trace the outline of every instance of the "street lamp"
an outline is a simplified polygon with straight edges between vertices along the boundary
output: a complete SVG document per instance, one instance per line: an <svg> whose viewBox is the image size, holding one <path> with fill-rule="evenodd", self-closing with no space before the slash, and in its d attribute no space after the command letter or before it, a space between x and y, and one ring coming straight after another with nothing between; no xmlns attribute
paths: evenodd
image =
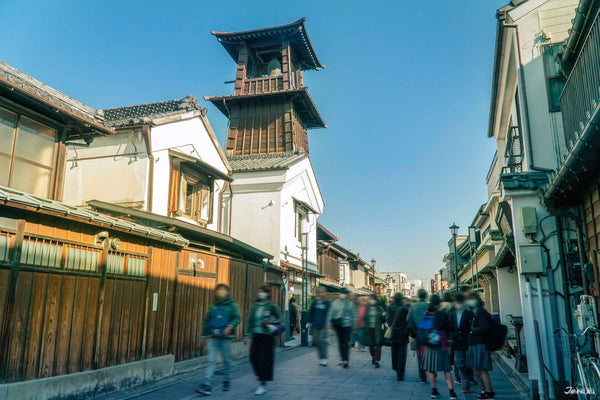
<svg viewBox="0 0 600 400"><path fill-rule="evenodd" d="M451 232L453 238L454 264L454 277L453 277L455 285L457 285L457 274L458 266L457 251L457 247L456 240L459 228L460 227L455 224L457 223L453 223L449 228Z"/></svg>
<svg viewBox="0 0 600 400"><path fill-rule="evenodd" d="M376 261L373 257L371 260L372 270L373 287L373 291L374 291L375 273L375 267ZM370 288L370 281L369 283L369 290Z"/></svg>

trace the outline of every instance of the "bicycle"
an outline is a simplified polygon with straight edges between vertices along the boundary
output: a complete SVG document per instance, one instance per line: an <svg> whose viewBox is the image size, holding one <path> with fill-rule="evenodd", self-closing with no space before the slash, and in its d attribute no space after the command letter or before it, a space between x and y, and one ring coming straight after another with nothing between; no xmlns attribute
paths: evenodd
<svg viewBox="0 0 600 400"><path fill-rule="evenodd" d="M572 395L577 395L579 400L588 400L597 399L600 394L600 360L595 351L590 349L587 345L589 337L589 333L600 334L600 329L596 326L589 326L580 334L572 334L562 327L556 330L555 333L561 330L565 332L569 339L569 343L572 357L572 364L571 371L572 377L571 381L575 386L565 388L565 394ZM583 344L579 343L581 337L585 338Z"/></svg>

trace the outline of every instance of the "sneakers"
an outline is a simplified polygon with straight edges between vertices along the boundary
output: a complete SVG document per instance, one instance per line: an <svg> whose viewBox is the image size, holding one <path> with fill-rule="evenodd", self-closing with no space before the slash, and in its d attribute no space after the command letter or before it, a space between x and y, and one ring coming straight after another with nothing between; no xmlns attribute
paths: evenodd
<svg viewBox="0 0 600 400"><path fill-rule="evenodd" d="M380 368L380 364L377 360L374 364L375 368Z"/></svg>
<svg viewBox="0 0 600 400"><path fill-rule="evenodd" d="M212 388L209 386L204 384L195 390L196 392L205 396L208 396L212 394Z"/></svg>
<svg viewBox="0 0 600 400"><path fill-rule="evenodd" d="M420 380L420 384L427 384L427 381L425 380Z"/></svg>
<svg viewBox="0 0 600 400"><path fill-rule="evenodd" d="M477 399L483 400L488 399L495 399L495 393L493 392L481 392L477 397Z"/></svg>
<svg viewBox="0 0 600 400"><path fill-rule="evenodd" d="M469 380L469 384L473 386L477 386L478 384L476 380L472 379L473 380Z"/></svg>
<svg viewBox="0 0 600 400"><path fill-rule="evenodd" d="M436 399L440 398L440 394L438 390L435 388L432 389L431 399Z"/></svg>
<svg viewBox="0 0 600 400"><path fill-rule="evenodd" d="M457 399L457 395L453 389L452 388L449 392L449 396L450 400L455 400Z"/></svg>
<svg viewBox="0 0 600 400"><path fill-rule="evenodd" d="M321 359L319 363L322 366L327 366L327 359Z"/></svg>
<svg viewBox="0 0 600 400"><path fill-rule="evenodd" d="M349 366L349 365L348 361L344 361L343 364L343 368L347 369Z"/></svg>
<svg viewBox="0 0 600 400"><path fill-rule="evenodd" d="M230 391L231 387L231 386L230 382L226 381L224 382L223 383L223 391Z"/></svg>
<svg viewBox="0 0 600 400"><path fill-rule="evenodd" d="M338 365L342 366L344 363L343 359L342 361L341 359L338 363Z"/></svg>
<svg viewBox="0 0 600 400"><path fill-rule="evenodd" d="M463 382L459 379L456 379L455 382L456 385L461 385L462 383Z"/></svg>
<svg viewBox="0 0 600 400"><path fill-rule="evenodd" d="M262 385L261 384L255 392L254 395L256 396L260 396L265 394L266 392L266 390L264 386Z"/></svg>

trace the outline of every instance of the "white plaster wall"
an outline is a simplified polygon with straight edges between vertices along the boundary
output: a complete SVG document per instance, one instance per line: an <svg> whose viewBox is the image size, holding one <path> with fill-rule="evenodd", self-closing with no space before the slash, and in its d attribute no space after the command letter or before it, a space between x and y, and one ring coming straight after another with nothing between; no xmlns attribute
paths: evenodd
<svg viewBox="0 0 600 400"><path fill-rule="evenodd" d="M501 318L504 324L506 321L506 316L509 315L522 316L521 295L519 289L519 276L516 267L511 274L508 272L508 268L500 268L496 270L497 274L498 295L499 301L499 309Z"/></svg>
<svg viewBox="0 0 600 400"><path fill-rule="evenodd" d="M149 162L145 145L140 130L133 132L131 130L113 135L95 138L90 147L81 147L69 146L67 163L63 196L63 201L68 204L80 206L91 200L98 200L116 203L133 203L138 202L145 203L147 199L147 187ZM139 152L137 161L133 156L122 155Z"/></svg>

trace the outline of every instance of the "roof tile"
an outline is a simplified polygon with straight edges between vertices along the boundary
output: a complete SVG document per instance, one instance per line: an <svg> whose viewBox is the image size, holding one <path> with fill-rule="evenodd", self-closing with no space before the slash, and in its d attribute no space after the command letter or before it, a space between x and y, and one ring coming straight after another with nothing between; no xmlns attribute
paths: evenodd
<svg viewBox="0 0 600 400"><path fill-rule="evenodd" d="M135 105L107 109L103 110L107 124L115 127L131 125L147 122L153 119L158 118L185 113L190 111L201 110L198 100L195 96L189 95L181 99L169 100L159 102Z"/></svg>
<svg viewBox="0 0 600 400"><path fill-rule="evenodd" d="M307 152L287 152L285 153L255 154L230 156L227 158L231 166L233 172L244 172L268 170L285 170L308 156Z"/></svg>

